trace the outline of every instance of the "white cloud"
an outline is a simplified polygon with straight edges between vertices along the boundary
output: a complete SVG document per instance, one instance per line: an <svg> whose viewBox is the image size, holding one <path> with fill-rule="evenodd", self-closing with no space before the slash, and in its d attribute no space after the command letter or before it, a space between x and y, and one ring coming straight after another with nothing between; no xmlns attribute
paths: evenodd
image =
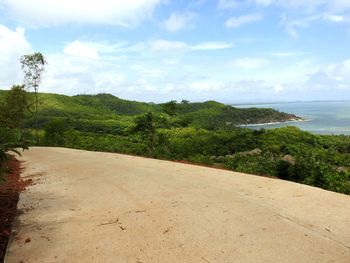
<svg viewBox="0 0 350 263"><path fill-rule="evenodd" d="M284 14L282 14L281 19L281 24L285 29L292 37L297 38L299 35L299 31L300 29L309 27L309 26L318 21L325 21L334 23L349 22L350 18L346 16L324 13L326 14L316 14L296 19L290 19Z"/></svg>
<svg viewBox="0 0 350 263"><path fill-rule="evenodd" d="M273 88L276 93L280 93L281 92L285 89L283 85L279 84L275 85L274 84Z"/></svg>
<svg viewBox="0 0 350 263"><path fill-rule="evenodd" d="M19 60L22 55L32 52L31 44L26 40L25 36L25 32L23 28L18 28L14 31L0 24L0 66L1 70L0 79L0 88L7 88L14 84L19 84L23 82L22 77L22 73Z"/></svg>
<svg viewBox="0 0 350 263"><path fill-rule="evenodd" d="M346 20L346 18L345 17L341 15L337 15L325 14L323 17L323 19L328 21L335 22L342 22Z"/></svg>
<svg viewBox="0 0 350 263"><path fill-rule="evenodd" d="M99 87L99 89L108 90L113 90L113 88L117 88L119 84L123 83L125 81L125 77L121 74L115 70L112 69L108 70L105 71L97 73L93 80L94 82L94 87Z"/></svg>
<svg viewBox="0 0 350 263"><path fill-rule="evenodd" d="M68 55L86 58L94 59L98 59L99 57L99 55L97 51L94 47L90 45L76 40L76 41L73 42L65 46L64 51L64 53Z"/></svg>
<svg viewBox="0 0 350 263"><path fill-rule="evenodd" d="M226 27L231 28L236 28L241 26L245 24L251 23L259 21L263 19L263 15L258 13L253 13L255 14L241 15L243 16L233 17L229 18L225 23Z"/></svg>
<svg viewBox="0 0 350 263"><path fill-rule="evenodd" d="M46 72L44 75L43 82L39 89L43 92L52 92L71 95L86 93L108 92L116 94L120 91L122 85L125 79L122 69L118 64L103 59L95 60L84 57L67 55L63 53L57 53L53 54L48 54L47 59L48 63Z"/></svg>
<svg viewBox="0 0 350 263"><path fill-rule="evenodd" d="M302 13L313 13L321 11L324 12L344 12L350 9L350 0L250 0L250 2L259 6L267 7L272 5L286 9L296 10Z"/></svg>
<svg viewBox="0 0 350 263"><path fill-rule="evenodd" d="M192 50L216 50L232 48L234 46L232 43L224 42L218 42L212 41L214 42L207 42L201 43L192 47Z"/></svg>
<svg viewBox="0 0 350 263"><path fill-rule="evenodd" d="M140 43L134 45L103 42L85 42L76 40L66 45L61 53L48 54L47 59L48 63L46 72L40 90L44 92L52 92L71 95L85 93L92 93L105 92L129 99L134 97L139 99L148 92L155 92L159 86L152 84L163 78L167 78L168 68L176 67L176 65L165 65L161 59L157 60L156 57L162 58L162 54L157 55L159 51L166 51L172 48L179 48L186 44L176 43L161 40L152 42Z"/></svg>
<svg viewBox="0 0 350 263"><path fill-rule="evenodd" d="M193 45L191 45L185 42L179 41L172 41L168 40L158 39L159 40L154 40L149 42L149 46L152 51L203 51L218 50L231 48L234 46L232 43L226 42L214 41L204 42Z"/></svg>
<svg viewBox="0 0 350 263"><path fill-rule="evenodd" d="M121 97L130 99L164 101L172 99L181 99L200 100L213 99L230 102L234 100L254 99L267 100L282 98L295 99L299 96L312 99L315 95L326 99L328 95L337 96L346 95L349 99L350 85L350 59L334 65L321 66L311 59L307 60L303 57L306 53L289 52L261 53L256 57L244 57L233 60L229 65L222 61L222 56L207 56L211 50L229 49L233 47L233 43L222 41L214 41L193 43L160 39L136 43L116 42L93 42L76 40L65 45L60 53L46 54L48 63L40 91L68 94L108 92ZM24 30L19 28L15 30L0 25L0 64L2 71L0 75L0 88L7 88L13 84L22 82L22 75L19 63L19 59L21 55L32 52L31 44L26 40ZM282 60L277 57L288 57L288 63ZM206 49L207 53L192 54ZM319 15L317 19L325 19L323 15ZM293 59L293 55L300 56ZM199 54L201 59L197 59Z"/></svg>
<svg viewBox="0 0 350 263"><path fill-rule="evenodd" d="M220 10L233 9L239 6L239 3L235 0L218 0L217 8Z"/></svg>
<svg viewBox="0 0 350 263"><path fill-rule="evenodd" d="M251 1L258 5L267 6L274 5L287 8L298 9L303 8L300 10L305 11L311 11L317 9L317 8L326 4L329 3L329 0L306 0L308 1L302 0L253 0Z"/></svg>
<svg viewBox="0 0 350 263"><path fill-rule="evenodd" d="M271 56L283 58L285 57L289 57L301 55L303 54L299 52L271 52L269 53L264 53Z"/></svg>
<svg viewBox="0 0 350 263"><path fill-rule="evenodd" d="M278 1L270 0L253 0L251 1L258 5L268 6L272 4L273 2L277 2Z"/></svg>
<svg viewBox="0 0 350 263"><path fill-rule="evenodd" d="M45 26L58 25L70 23L93 24L102 24L113 25L130 26L150 17L155 7L162 2L159 0L129 0L127 1L121 0L37 0L0 0L0 6L3 6L3 11L15 19L30 26Z"/></svg>
<svg viewBox="0 0 350 263"><path fill-rule="evenodd" d="M330 9L331 11L336 12L344 12L349 10L350 8L350 1L346 0L332 0L334 1L329 1Z"/></svg>
<svg viewBox="0 0 350 263"><path fill-rule="evenodd" d="M210 92L223 91L225 88L223 83L219 81L207 80L199 80L189 84L189 89L192 90L202 92Z"/></svg>
<svg viewBox="0 0 350 263"><path fill-rule="evenodd" d="M291 20L284 14L283 13L281 20L281 24L285 29L288 34L294 38L297 38L299 35L299 30L300 28L304 28L309 26L309 21L308 21L304 19L295 20Z"/></svg>
<svg viewBox="0 0 350 263"><path fill-rule="evenodd" d="M270 64L270 61L266 59L260 58L239 58L241 59L236 59L231 62L230 64L235 67L240 69L249 70L253 70L261 68L266 66Z"/></svg>
<svg viewBox="0 0 350 263"><path fill-rule="evenodd" d="M171 32L175 32L190 27L193 20L196 15L193 13L186 13L182 14L178 13L172 13L168 19L164 21L164 25L165 29Z"/></svg>
<svg viewBox="0 0 350 263"><path fill-rule="evenodd" d="M145 65L141 64L136 64L130 67L132 68L132 69L137 71L142 77L150 79L156 79L160 78L165 77L166 73L165 73L164 69L160 69L147 67ZM165 62L160 62L163 63Z"/></svg>
<svg viewBox="0 0 350 263"><path fill-rule="evenodd" d="M178 41L158 40L154 40L149 43L152 50L155 51L169 51L180 50L184 50L188 49L188 45L184 42Z"/></svg>
<svg viewBox="0 0 350 263"><path fill-rule="evenodd" d="M255 80L250 78L230 81L217 80L214 78L206 78L201 76L197 76L191 79L185 78L172 83L165 83L165 89L161 90L164 93L162 94L167 100L172 99L180 99L185 98L194 101L216 100L229 103L236 102L252 102L253 100L260 101L269 101L277 96L282 98L288 90L288 86L284 84L272 84L261 79L257 79Z"/></svg>
<svg viewBox="0 0 350 263"><path fill-rule="evenodd" d="M316 72L308 76L307 85L311 88L317 90L326 90L330 91L339 90L350 92L350 59L349 59L337 64L327 65L321 68Z"/></svg>

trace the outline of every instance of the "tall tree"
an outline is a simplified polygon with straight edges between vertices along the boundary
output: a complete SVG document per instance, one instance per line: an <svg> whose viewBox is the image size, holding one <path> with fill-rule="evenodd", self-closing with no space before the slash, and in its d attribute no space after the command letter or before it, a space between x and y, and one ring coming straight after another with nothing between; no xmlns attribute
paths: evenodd
<svg viewBox="0 0 350 263"><path fill-rule="evenodd" d="M25 85L29 88L33 88L34 92L35 102L35 109L36 131L36 138L38 144L39 142L39 135L38 112L38 106L39 102L38 97L38 88L42 78L42 75L45 69L45 66L47 63L45 58L40 52L22 56L20 60L24 74Z"/></svg>

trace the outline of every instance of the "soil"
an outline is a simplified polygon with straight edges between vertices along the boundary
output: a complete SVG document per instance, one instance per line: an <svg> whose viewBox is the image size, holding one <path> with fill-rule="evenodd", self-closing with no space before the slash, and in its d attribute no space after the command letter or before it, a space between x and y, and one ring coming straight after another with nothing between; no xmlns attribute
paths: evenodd
<svg viewBox="0 0 350 263"><path fill-rule="evenodd" d="M13 158L13 159L9 161L8 166L10 169L10 173L5 176L5 181L0 183L0 262L4 262L4 258L7 246L12 229L12 223L16 215L17 211L17 205L19 198L19 193L24 190L27 185L30 184L30 180L20 180L21 164L17 159Z"/></svg>

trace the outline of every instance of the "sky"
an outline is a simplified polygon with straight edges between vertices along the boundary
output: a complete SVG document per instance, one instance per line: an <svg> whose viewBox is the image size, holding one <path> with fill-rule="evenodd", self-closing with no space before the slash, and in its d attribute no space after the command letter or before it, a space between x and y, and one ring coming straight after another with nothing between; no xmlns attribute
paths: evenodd
<svg viewBox="0 0 350 263"><path fill-rule="evenodd" d="M19 60L22 55L37 52L43 53L48 62L39 91L43 92L58 93L67 95L109 93L124 99L159 102L184 99L192 101L216 100L226 103L236 103L313 100L350 100L350 0L127 0L0 0L0 89L9 89L12 85L24 83Z"/></svg>

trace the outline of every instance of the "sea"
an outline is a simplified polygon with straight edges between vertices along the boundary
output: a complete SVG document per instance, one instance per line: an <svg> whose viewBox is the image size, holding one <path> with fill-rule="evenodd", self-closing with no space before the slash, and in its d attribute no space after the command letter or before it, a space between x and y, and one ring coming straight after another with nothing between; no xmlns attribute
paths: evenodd
<svg viewBox="0 0 350 263"><path fill-rule="evenodd" d="M314 102L298 102L276 103L233 105L232 106L240 108L248 108L252 107L261 108L272 108L281 112L292 113L304 119L304 121L291 122L270 124L250 125L247 127L254 129L259 129L263 128L266 129L277 128L287 126L295 126L303 130L318 134L350 135L350 101L316 101Z"/></svg>

